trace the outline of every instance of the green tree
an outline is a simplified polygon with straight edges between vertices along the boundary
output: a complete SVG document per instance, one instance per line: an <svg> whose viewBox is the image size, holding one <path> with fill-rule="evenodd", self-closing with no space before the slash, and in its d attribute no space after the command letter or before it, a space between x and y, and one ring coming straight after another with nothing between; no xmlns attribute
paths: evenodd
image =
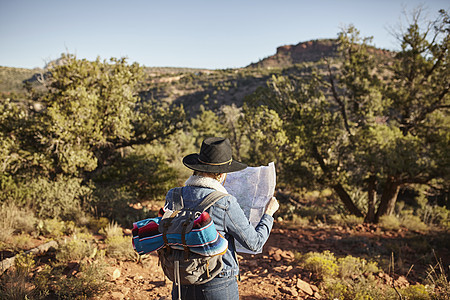
<svg viewBox="0 0 450 300"><path fill-rule="evenodd" d="M200 112L198 115L191 119L190 124L191 131L194 138L195 138L195 142L197 149L200 147L203 140L208 137L215 136L221 136L225 133L225 128L221 121L216 113L201 106L200 108Z"/></svg>
<svg viewBox="0 0 450 300"><path fill-rule="evenodd" d="M328 63L328 72L324 74L314 74L310 79L297 79L275 76L267 89L258 91L254 97L277 112L284 122L283 126L289 139L291 151L287 152L291 166L305 171L319 183L331 187L348 210L353 214L366 217L366 221L375 222L383 215L392 213L400 187L413 184L426 184L434 180L448 181L450 165L448 156L450 137L448 110L450 101L449 92L450 76L448 64L449 34L450 28L448 14L441 10L439 18L422 30L417 15L402 37L401 49L398 53L383 52L369 46L370 39L362 39L355 27L350 27L339 35L341 62L337 64ZM363 205L351 196L353 192L361 189L366 190L369 201Z"/></svg>
<svg viewBox="0 0 450 300"><path fill-rule="evenodd" d="M119 150L130 146L148 143L154 140L171 134L180 128L184 117L184 110L180 107L173 107L169 109L164 103L148 102L142 102L137 95L144 75L141 67L137 64L128 65L125 59L117 59L113 58L108 62L97 59L96 61L80 60L71 55L63 55L59 63L50 68L51 75L48 80L48 92L42 100L46 107L42 120L46 133L40 138L40 142L50 149L54 163L54 173L63 173L81 176L97 170L110 163L119 154Z"/></svg>
<svg viewBox="0 0 450 300"><path fill-rule="evenodd" d="M244 113L241 120L241 126L245 131L248 145L247 158L249 164L256 165L266 165L271 162L279 162L282 158L282 154L287 142L287 137L284 129L282 120L276 112L266 106L261 106L254 108L247 105L244 105L243 109Z"/></svg>
<svg viewBox="0 0 450 300"><path fill-rule="evenodd" d="M182 107L175 107L155 101L145 101L139 97L144 79L144 72L138 64L128 65L125 59L112 59L108 61L93 61L81 60L72 55L63 55L57 62L49 65L43 81L44 85L29 103L6 100L0 101L0 201L13 201L18 204L31 206L37 215L70 218L82 209L97 208L96 213L109 214L99 210L105 207L97 200L107 198L114 199L117 206L128 207L131 202L151 199L161 194L165 182L173 181L174 173L172 169L165 167L159 156L143 153L136 154L132 146L147 144L153 141L167 138L184 126L184 111ZM104 183L105 178L110 179L110 186ZM132 172L141 168L141 174ZM103 196L98 194L102 191L106 192ZM121 180L122 186L116 181Z"/></svg>
<svg viewBox="0 0 450 300"><path fill-rule="evenodd" d="M243 119L244 115L242 108L238 107L234 104L230 105L225 105L221 107L220 112L220 121L224 127L224 135L230 139L233 150L233 154L234 158L240 161L246 158L249 148L249 144L247 138L248 134L243 123Z"/></svg>

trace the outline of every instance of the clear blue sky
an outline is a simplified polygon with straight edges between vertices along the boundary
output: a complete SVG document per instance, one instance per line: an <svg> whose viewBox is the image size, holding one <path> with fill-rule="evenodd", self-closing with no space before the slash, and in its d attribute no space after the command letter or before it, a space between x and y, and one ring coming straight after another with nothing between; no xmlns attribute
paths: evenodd
<svg viewBox="0 0 450 300"><path fill-rule="evenodd" d="M373 36L375 45L380 48L395 49L396 42L387 29L399 25L405 7L409 11L422 4L430 18L435 17L440 8L449 9L450 5L448 0L302 0L239 0L201 0L164 1L142 0L121 1L113 0L79 0L75 1L59 0L0 0L0 66L22 67L27 68L44 67L45 63L57 58L64 52L74 53L79 58L95 59L98 55L102 59L127 56L130 62L137 62L146 66L164 66L206 68L214 69L243 67L275 53L278 46L292 44L319 38L335 38L343 25L354 24L364 36Z"/></svg>

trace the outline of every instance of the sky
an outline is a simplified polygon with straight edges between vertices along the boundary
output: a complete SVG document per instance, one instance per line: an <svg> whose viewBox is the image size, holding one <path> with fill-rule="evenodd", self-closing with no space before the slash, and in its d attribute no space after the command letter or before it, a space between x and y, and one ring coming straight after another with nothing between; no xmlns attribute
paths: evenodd
<svg viewBox="0 0 450 300"><path fill-rule="evenodd" d="M435 18L439 9L450 10L450 2L446 0L296 0L221 0L178 0L174 1L134 0L129 1L107 0L0 0L0 66L24 68L42 68L49 62L60 57L62 53L70 53L89 60L127 57L129 63L136 62L147 67L179 67L220 69L244 67L276 53L276 48L283 45L293 45L314 39L335 38L342 28L351 24L361 31L362 36L373 36L373 42L376 47L393 50L398 49L398 42L391 33L406 24L404 11L410 12L420 6L424 8L424 16L430 20Z"/></svg>

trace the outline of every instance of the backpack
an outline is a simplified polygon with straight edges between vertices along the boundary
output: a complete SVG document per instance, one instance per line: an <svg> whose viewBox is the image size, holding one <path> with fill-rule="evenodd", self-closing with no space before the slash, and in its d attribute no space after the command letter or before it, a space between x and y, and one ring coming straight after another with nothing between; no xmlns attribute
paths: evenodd
<svg viewBox="0 0 450 300"><path fill-rule="evenodd" d="M228 241L215 230L214 224L206 210L227 194L217 191L212 192L203 199L200 204L193 208L185 208L182 197L182 188L175 188L173 191L172 206L173 210L166 210L159 223L158 229L162 236L165 246L158 250L158 254L161 266L166 276L178 286L178 295L180 295L180 285L194 285L203 284L211 280L220 273L223 267L222 255L228 250ZM174 240L178 240L182 243L175 243Z"/></svg>

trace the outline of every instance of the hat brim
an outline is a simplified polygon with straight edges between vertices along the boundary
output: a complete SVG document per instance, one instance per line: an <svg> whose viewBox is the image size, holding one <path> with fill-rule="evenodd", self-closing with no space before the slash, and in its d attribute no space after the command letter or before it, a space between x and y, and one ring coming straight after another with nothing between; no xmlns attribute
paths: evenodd
<svg viewBox="0 0 450 300"><path fill-rule="evenodd" d="M211 165L202 163L198 160L199 154L196 153L185 156L183 159L183 164L187 167L193 170L210 173L229 173L239 171L247 168L247 165L240 162L234 160L229 163L222 165Z"/></svg>

